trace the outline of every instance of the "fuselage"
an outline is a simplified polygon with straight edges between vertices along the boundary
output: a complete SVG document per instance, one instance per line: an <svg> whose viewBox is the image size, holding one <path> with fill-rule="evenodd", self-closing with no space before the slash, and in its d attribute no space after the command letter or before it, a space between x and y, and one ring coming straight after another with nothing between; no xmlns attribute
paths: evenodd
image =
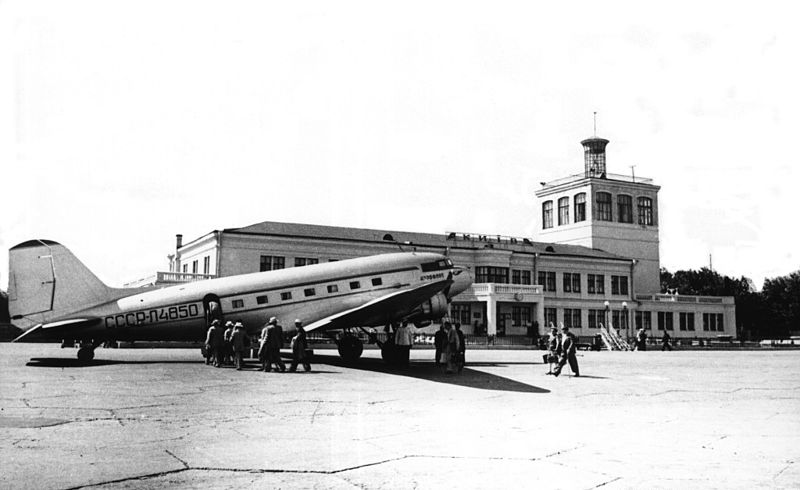
<svg viewBox="0 0 800 490"><path fill-rule="evenodd" d="M218 302L225 320L241 321L250 335L254 333L273 315L284 325L293 325L295 318L307 324L356 307L395 291L452 277L454 281L448 292L449 298L466 289L471 282L470 274L455 268L450 260L440 254L409 252L374 256L295 268L233 276L150 290L71 313L67 318L94 318L98 320L80 330L83 338L118 340L189 340L202 338L207 327L209 302ZM405 309L391 313L398 319L408 315L417 305L408 305Z"/></svg>

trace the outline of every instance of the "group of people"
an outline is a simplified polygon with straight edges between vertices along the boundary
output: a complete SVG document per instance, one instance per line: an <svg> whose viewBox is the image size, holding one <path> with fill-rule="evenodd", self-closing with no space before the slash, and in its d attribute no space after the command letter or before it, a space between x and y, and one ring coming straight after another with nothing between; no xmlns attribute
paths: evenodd
<svg viewBox="0 0 800 490"><path fill-rule="evenodd" d="M545 361L550 364L551 370L546 374L551 374L555 376L559 376L564 366L569 363L570 368L576 377L580 376L576 353L577 353L577 337L569 331L569 327L562 325L560 334L557 328L553 327L548 340L548 349L549 353L545 356ZM552 367L553 363L556 364L555 368Z"/></svg>
<svg viewBox="0 0 800 490"><path fill-rule="evenodd" d="M435 356L435 365L444 367L446 374L451 374L455 372L461 373L465 364L465 351L466 347L464 335L461 329L461 323L456 323L454 328L450 322L444 322L434 336Z"/></svg>
<svg viewBox="0 0 800 490"><path fill-rule="evenodd" d="M226 322L224 332L220 326L220 320L214 319L208 329L205 344L206 364L221 367L224 365L233 365L240 371L243 365L243 356L246 345L246 334L243 325L240 321L232 322L230 321Z"/></svg>
<svg viewBox="0 0 800 490"><path fill-rule="evenodd" d="M224 331L220 328L220 319L213 319L208 329L205 344L205 350L206 364L221 367L225 365L233 365L238 370L242 370L244 366L244 353L246 346L249 342L242 321L226 322ZM263 371L270 372L273 365L281 372L286 372L286 367L281 357L280 352L284 344L283 330L275 317L271 317L262 330L259 344L258 357ZM295 372L299 364L303 365L306 372L311 370L307 352L308 345L306 333L300 320L298 318L295 322L296 333L291 340L292 360L289 371Z"/></svg>
<svg viewBox="0 0 800 490"><path fill-rule="evenodd" d="M647 349L647 341L648 337L646 332L644 328L640 328L637 332L635 339L633 350L646 351ZM661 351L672 350L671 337L667 331L664 331L661 340L662 347Z"/></svg>

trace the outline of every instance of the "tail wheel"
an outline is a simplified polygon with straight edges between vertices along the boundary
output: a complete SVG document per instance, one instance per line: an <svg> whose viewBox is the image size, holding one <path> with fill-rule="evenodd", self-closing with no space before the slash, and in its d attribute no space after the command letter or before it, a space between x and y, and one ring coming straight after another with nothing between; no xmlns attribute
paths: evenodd
<svg viewBox="0 0 800 490"><path fill-rule="evenodd" d="M363 342L357 337L353 335L343 335L338 341L338 351L343 360L350 361L355 361L359 359L363 352Z"/></svg>
<svg viewBox="0 0 800 490"><path fill-rule="evenodd" d="M78 349L77 358L81 361L89 361L93 360L94 356L94 348L89 346L85 346L87 347L82 347Z"/></svg>

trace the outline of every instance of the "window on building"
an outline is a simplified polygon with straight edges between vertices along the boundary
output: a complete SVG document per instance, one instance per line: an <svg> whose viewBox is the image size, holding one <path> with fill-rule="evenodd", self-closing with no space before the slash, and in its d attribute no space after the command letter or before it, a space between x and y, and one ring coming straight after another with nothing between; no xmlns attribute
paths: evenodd
<svg viewBox="0 0 800 490"><path fill-rule="evenodd" d="M563 288L564 292L579 293L581 292L580 283L580 273L563 273Z"/></svg>
<svg viewBox="0 0 800 490"><path fill-rule="evenodd" d="M373 286L378 286L382 285L382 279L380 278L373 278L372 277L371 282Z"/></svg>
<svg viewBox="0 0 800 490"><path fill-rule="evenodd" d="M281 300L283 301L287 301L292 299L292 293L290 292L282 292L281 295Z"/></svg>
<svg viewBox="0 0 800 490"><path fill-rule="evenodd" d="M450 307L451 317L452 321L466 325L469 325L471 321L471 305L468 303L451 303Z"/></svg>
<svg viewBox="0 0 800 490"><path fill-rule="evenodd" d="M527 326L531 324L531 307L521 306L512 306L512 326L518 327Z"/></svg>
<svg viewBox="0 0 800 490"><path fill-rule="evenodd" d="M531 271L529 270L523 270L522 273L522 284L525 285L531 285L532 275Z"/></svg>
<svg viewBox="0 0 800 490"><path fill-rule="evenodd" d="M563 197L558 200L558 225L564 225L569 224L569 197Z"/></svg>
<svg viewBox="0 0 800 490"><path fill-rule="evenodd" d="M637 197L638 213L638 224L643 225L654 225L653 212L653 208L652 199L645 197Z"/></svg>
<svg viewBox="0 0 800 490"><path fill-rule="evenodd" d="M352 291L353 290L360 289L360 282L358 281L353 281L349 283L349 286Z"/></svg>
<svg viewBox="0 0 800 490"><path fill-rule="evenodd" d="M611 315L611 324L614 328L619 329L624 329L622 318L622 312L619 310L612 310Z"/></svg>
<svg viewBox="0 0 800 490"><path fill-rule="evenodd" d="M267 304L268 302L268 296L266 295L262 295L256 297L257 304Z"/></svg>
<svg viewBox="0 0 800 490"><path fill-rule="evenodd" d="M496 283L507 284L509 277L509 269L501 267L479 266L475 268L476 274L476 283Z"/></svg>
<svg viewBox="0 0 800 490"><path fill-rule="evenodd" d="M188 273L188 264L183 264L182 267L182 272L184 273Z"/></svg>
<svg viewBox="0 0 800 490"><path fill-rule="evenodd" d="M336 262L340 260L336 258L335 258L330 258L329 257L328 262Z"/></svg>
<svg viewBox="0 0 800 490"><path fill-rule="evenodd" d="M319 263L319 259L315 258L296 257L294 261L295 267L318 264Z"/></svg>
<svg viewBox="0 0 800 490"><path fill-rule="evenodd" d="M232 308L236 309L245 307L244 306L244 300L242 299L236 299L232 301Z"/></svg>
<svg viewBox="0 0 800 490"><path fill-rule="evenodd" d="M581 328L581 309L576 309L564 308L564 325L570 328Z"/></svg>
<svg viewBox="0 0 800 490"><path fill-rule="evenodd" d="M723 314L707 313L703 313L703 331L717 331L724 332L724 318Z"/></svg>
<svg viewBox="0 0 800 490"><path fill-rule="evenodd" d="M673 331L673 312L658 312L658 330L668 330Z"/></svg>
<svg viewBox="0 0 800 490"><path fill-rule="evenodd" d="M203 258L203 274L209 275L210 271L210 258L211 257L207 256Z"/></svg>
<svg viewBox="0 0 800 490"><path fill-rule="evenodd" d="M694 312L679 312L679 329L682 331L695 331L694 320Z"/></svg>
<svg viewBox="0 0 800 490"><path fill-rule="evenodd" d="M652 330L651 312L647 311L636 311L635 313L636 329L643 328L646 330Z"/></svg>
<svg viewBox="0 0 800 490"><path fill-rule="evenodd" d="M538 284L542 286L544 291L556 291L556 273L549 271L538 271Z"/></svg>
<svg viewBox="0 0 800 490"><path fill-rule="evenodd" d="M544 229L553 228L553 201L545 201L542 205L542 228Z"/></svg>
<svg viewBox="0 0 800 490"><path fill-rule="evenodd" d="M587 292L590 294L596 294L600 295L605 294L604 287L604 275L600 274L587 274Z"/></svg>
<svg viewBox="0 0 800 490"><path fill-rule="evenodd" d="M285 257L278 256L274 256L260 255L260 271L267 271L283 269L285 268Z"/></svg>
<svg viewBox="0 0 800 490"><path fill-rule="evenodd" d="M328 285L327 288L327 292L330 293L337 293L338 291L338 285L332 284L334 285Z"/></svg>
<svg viewBox="0 0 800 490"><path fill-rule="evenodd" d="M522 271L514 269L516 270L512 270L512 278L511 283L514 284L521 284L521 272Z"/></svg>
<svg viewBox="0 0 800 490"><path fill-rule="evenodd" d="M596 197L596 219L602 221L612 221L612 205L611 194L606 192L597 192Z"/></svg>
<svg viewBox="0 0 800 490"><path fill-rule="evenodd" d="M617 276L611 275L611 295L628 295L628 280L627 276Z"/></svg>
<svg viewBox="0 0 800 490"><path fill-rule="evenodd" d="M304 290L304 296L307 297L315 296L316 294L315 288L307 288L305 289Z"/></svg>
<svg viewBox="0 0 800 490"><path fill-rule="evenodd" d="M579 193L574 196L574 222L581 222L586 220L586 193Z"/></svg>
<svg viewBox="0 0 800 490"><path fill-rule="evenodd" d="M198 260L194 260L192 263L192 272L193 274L197 274L198 272Z"/></svg>
<svg viewBox="0 0 800 490"><path fill-rule="evenodd" d="M618 212L618 218L619 222L624 223L633 223L632 196L622 194L617 196Z"/></svg>
<svg viewBox="0 0 800 490"><path fill-rule="evenodd" d="M588 328L599 328L600 324L605 322L604 321L605 310L591 309L588 312Z"/></svg>
<svg viewBox="0 0 800 490"><path fill-rule="evenodd" d="M558 327L557 320L557 308L550 308L544 307L544 320L547 328Z"/></svg>

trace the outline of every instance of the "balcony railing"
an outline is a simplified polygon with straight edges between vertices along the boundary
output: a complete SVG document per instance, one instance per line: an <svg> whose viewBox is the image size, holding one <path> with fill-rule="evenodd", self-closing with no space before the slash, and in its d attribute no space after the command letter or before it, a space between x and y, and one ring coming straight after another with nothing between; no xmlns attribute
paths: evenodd
<svg viewBox="0 0 800 490"><path fill-rule="evenodd" d="M663 294L655 294L651 295L636 295L637 300L647 301L670 302L691 303L698 304L702 303L709 304L731 304L735 301L733 297L713 297L703 296L685 295Z"/></svg>
<svg viewBox="0 0 800 490"><path fill-rule="evenodd" d="M200 281L214 278L216 276L209 274L186 273L180 272L156 272L156 273L124 284L123 287L130 288L152 286L177 284Z"/></svg>
<svg viewBox="0 0 800 490"><path fill-rule="evenodd" d="M500 294L541 294L541 285L535 285L501 284L495 283L473 283L470 288L469 288L461 294L471 295Z"/></svg>
<svg viewBox="0 0 800 490"><path fill-rule="evenodd" d="M632 175L627 175L608 173L604 176L604 180L612 180L630 182L649 184L653 184L653 180L650 178L637 177ZM576 174L544 183L544 187L552 187L577 181L589 178L602 178L597 175L588 176L583 173L579 174Z"/></svg>

